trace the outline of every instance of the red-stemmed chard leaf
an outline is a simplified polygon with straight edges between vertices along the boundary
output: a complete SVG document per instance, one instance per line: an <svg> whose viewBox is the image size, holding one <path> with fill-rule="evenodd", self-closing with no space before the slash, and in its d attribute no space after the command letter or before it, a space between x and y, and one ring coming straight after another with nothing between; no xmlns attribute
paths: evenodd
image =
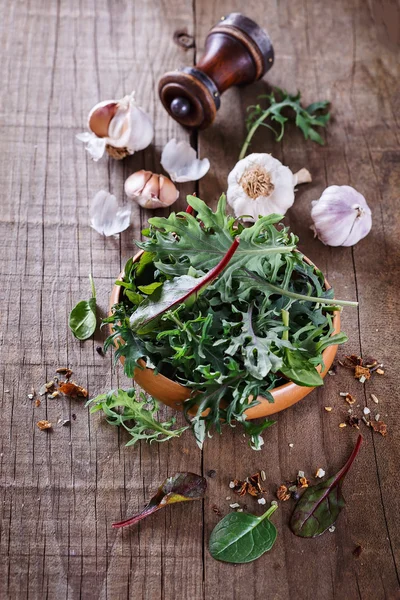
<svg viewBox="0 0 400 600"><path fill-rule="evenodd" d="M344 498L342 494L342 486L344 478L351 466L355 458L359 451L363 437L359 435L357 442L349 458L344 466L337 474L318 484L307 488L306 490L296 505L290 521L290 527L293 533L298 536L308 538L312 538L320 535L325 532L328 528L334 524L345 504Z"/></svg>
<svg viewBox="0 0 400 600"><path fill-rule="evenodd" d="M184 275L171 281L166 281L162 287L140 305L132 315L130 319L130 325L133 331L139 334L147 333L156 327L158 321L165 312L183 303L189 306L194 303L198 296L219 276L229 263L239 245L239 238L235 238L228 251L219 263L203 277L197 278L188 275Z"/></svg>
<svg viewBox="0 0 400 600"><path fill-rule="evenodd" d="M161 485L158 490L141 512L126 520L112 524L112 528L119 528L134 524L170 504L181 502L194 500L203 498L207 485L205 478L190 472L178 473L166 479Z"/></svg>

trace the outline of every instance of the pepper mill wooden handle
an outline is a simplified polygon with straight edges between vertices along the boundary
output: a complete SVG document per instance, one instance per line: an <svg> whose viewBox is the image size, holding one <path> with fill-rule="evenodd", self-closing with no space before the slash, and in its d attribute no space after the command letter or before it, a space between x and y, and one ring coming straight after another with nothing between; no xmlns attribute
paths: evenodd
<svg viewBox="0 0 400 600"><path fill-rule="evenodd" d="M210 30L206 40L205 53L195 67L189 67L166 73L159 81L159 94L164 107L174 119L184 126L203 129L212 124L220 105L220 97L223 92L234 85L246 85L259 79L272 67L274 58L273 48L268 34L253 21L239 13L231 13Z"/></svg>

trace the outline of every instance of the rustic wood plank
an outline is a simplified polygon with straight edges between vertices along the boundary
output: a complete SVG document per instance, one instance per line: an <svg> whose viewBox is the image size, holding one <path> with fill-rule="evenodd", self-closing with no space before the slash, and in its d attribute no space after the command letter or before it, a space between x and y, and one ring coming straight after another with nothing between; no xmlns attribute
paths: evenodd
<svg viewBox="0 0 400 600"><path fill-rule="evenodd" d="M399 161L398 129L395 108L398 97L399 68L395 53L379 41L367 6L359 2L326 4L299 1L287 3L246 3L246 14L268 28L276 50L276 63L266 78L271 84L303 91L305 102L328 98L332 103L333 120L326 135L327 145L321 148L303 140L301 134L291 129L280 144L275 143L268 132L262 131L256 137L250 151L270 152L295 171L304 166L313 174L313 185L299 188L296 201L285 220L300 237L300 248L319 265L335 288L338 297L360 300L359 315L347 308L343 314L343 329L349 334L349 342L339 353L374 354L388 365L387 377L374 379L363 387L346 372L328 378L323 390L314 391L307 399L277 417L277 424L264 435L265 445L258 455L248 449L239 432L225 432L220 439L214 439L204 449L204 469L216 469L218 477L210 488L205 511L206 541L218 518L212 511L212 505L218 506L223 514L229 513L229 503L237 500L227 485L233 477L242 478L260 469L266 472L270 500L281 482L294 478L299 468L312 475L320 465L332 473L343 463L355 440L356 432L349 428L342 430L337 425L346 418L348 407L339 396L339 391L348 390L356 396L361 410L365 404L387 420L391 433L384 439L364 430L364 447L345 489L348 505L334 532L315 540L296 539L287 527L292 507L287 502L273 518L278 527L279 536L272 552L251 565L233 567L212 561L205 547L206 569L206 597L210 597L217 584L220 598L260 597L267 587L269 597L324 598L369 599L397 597L399 586L398 529L395 524L399 498L390 491L390 482L395 481L399 452L395 367L390 367L398 354L396 340L385 335L387 324L395 322L398 303L393 283L398 279L398 217L393 206L398 195ZM309 230L311 200L316 199L325 187L334 183L355 185L367 198L375 216L372 233L353 249L330 249L313 239ZM222 97L222 106L215 127L199 134L200 154L209 157L214 168L200 183L199 196L214 204L219 193L226 189L226 176L235 163L245 136L244 125L245 107L267 88L262 81L248 88L231 90ZM198 49L210 27L225 13L243 10L239 3L223 2L216 5L197 3L196 22ZM383 399L378 411L369 397L371 391ZM262 508L250 499L245 501L249 510L259 514ZM351 553L358 543L364 548L358 561ZM324 412L323 405L334 406L333 413Z"/></svg>
<svg viewBox="0 0 400 600"><path fill-rule="evenodd" d="M144 527L124 532L111 530L111 522L139 509L166 476L180 470L200 471L200 454L192 438L167 447L124 448L127 438L105 424L99 417L90 417L82 403L43 399L38 409L26 395L54 375L55 367L69 363L78 382L87 387L91 396L110 387L130 385L120 372L112 369L111 355L103 359L94 349L104 338L104 332L85 344L74 341L67 328L67 317L72 306L89 292L87 273L94 274L100 308L105 315L112 283L134 248L133 242L150 214L135 207L132 227L117 239L103 239L88 226L88 208L91 197L102 187L123 198L123 179L139 168L158 170L161 148L171 137L190 138L169 118L156 98L156 83L161 74L188 60L193 62L193 50L186 52L171 41L176 28L193 28L192 3L144 3L70 2L50 3L40 2L6 5L1 29L3 118L6 124L2 140L3 159L0 173L4 196L1 219L2 283L2 405L3 423L0 447L0 552L1 556L0 591L1 598L137 598L176 597L179 593L188 598L202 598L202 503L158 515ZM154 145L120 164L106 159L94 164L74 135L85 128L87 111L100 99L120 97L135 87L138 101L148 108L156 126ZM52 432L40 432L35 423L44 417L56 424L59 417L72 419L70 427L54 427ZM182 185L183 197L193 188ZM184 530L179 526L183 518L187 519Z"/></svg>

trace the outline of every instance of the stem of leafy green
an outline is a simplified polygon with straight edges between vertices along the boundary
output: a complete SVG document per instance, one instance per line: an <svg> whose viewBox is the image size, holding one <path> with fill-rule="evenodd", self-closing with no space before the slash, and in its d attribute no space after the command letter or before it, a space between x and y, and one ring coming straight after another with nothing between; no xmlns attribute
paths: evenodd
<svg viewBox="0 0 400 600"><path fill-rule="evenodd" d="M322 115L317 114L320 110L324 110L328 106L329 102L325 101L314 103L305 108L300 105L301 95L299 91L297 95L291 95L285 90L275 87L271 94L260 96L259 99L267 98L269 106L263 109L259 104L249 107L250 114L247 120L248 133L239 155L239 160L243 159L246 155L248 148L255 133L260 126L265 126L273 131L277 142L283 138L285 128L285 124L289 119L282 114L283 109L293 109L295 116L295 123L301 130L306 140L310 139L322 145L325 143L313 126L325 127L330 117L329 113ZM266 124L265 121L269 117L280 125L280 131L276 131L272 126ZM276 93L280 96L281 100L277 102Z"/></svg>

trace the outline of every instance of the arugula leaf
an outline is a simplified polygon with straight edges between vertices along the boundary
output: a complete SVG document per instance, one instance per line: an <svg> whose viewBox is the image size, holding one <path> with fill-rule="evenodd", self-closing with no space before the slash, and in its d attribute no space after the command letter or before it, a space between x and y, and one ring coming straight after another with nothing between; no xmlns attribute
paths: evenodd
<svg viewBox="0 0 400 600"><path fill-rule="evenodd" d="M132 446L140 440L162 442L166 441L174 437L178 437L188 428L171 429L177 420L173 416L169 421L161 422L157 421L154 416L157 412L159 408L158 402L154 399L147 399L143 392L141 395L142 401L136 400L136 391L134 387L127 390L119 389L110 391L104 394L101 394L87 402L86 406L91 405L90 413L94 413L101 410L106 415L106 419L109 424L123 427L130 434L131 439L125 446Z"/></svg>
<svg viewBox="0 0 400 600"><path fill-rule="evenodd" d="M263 554L271 549L275 542L277 535L277 531L275 527L269 519L278 507L274 504L260 517L246 513L233 512L224 517L216 526L212 532L210 537L209 546L210 553L213 558L225 562L237 564L250 562L258 558Z"/></svg>
<svg viewBox="0 0 400 600"><path fill-rule="evenodd" d="M264 126L271 130L275 135L276 141L281 141L285 131L285 125L290 118L282 113L289 110L294 117L295 124L302 132L306 140L309 139L322 145L324 141L320 134L315 130L315 127L325 127L330 118L329 113L325 114L318 114L320 110L324 110L329 106L329 101L324 101L312 103L306 109L300 104L301 96L300 91L295 95L290 94L285 90L275 87L271 94L259 96L259 100L267 100L267 104L266 108L262 108L260 103L252 106L248 107L248 116L246 123L248 134L242 148L239 156L239 160L245 157L252 138L259 127ZM280 126L278 130L264 122L269 118Z"/></svg>
<svg viewBox="0 0 400 600"><path fill-rule="evenodd" d="M69 317L69 327L76 338L82 341L91 337L95 331L97 323L96 310L96 293L93 279L91 274L89 274L89 280L91 285L92 297L86 301L80 301L72 310Z"/></svg>
<svg viewBox="0 0 400 600"><path fill-rule="evenodd" d="M344 466L337 474L314 486L308 487L296 505L291 518L290 525L291 529L295 535L308 538L318 536L325 532L330 526L334 524L345 504L342 492L342 486L344 478L346 475L359 451L363 438L359 435L355 446L348 460Z"/></svg>
<svg viewBox="0 0 400 600"><path fill-rule="evenodd" d="M154 329L162 315L168 310L172 309L176 306L185 303L186 305L194 303L197 298L220 274L225 268L238 248L239 240L235 238L227 253L214 269L204 276L197 279L188 275L182 276L177 280L173 281L167 281L164 285L161 291L161 295L154 301L150 298L141 304L131 317L130 324L133 330L140 334L146 333Z"/></svg>
<svg viewBox="0 0 400 600"><path fill-rule="evenodd" d="M204 477L188 472L186 473L179 473L166 479L161 485L156 493L142 511L138 514L130 518L120 522L111 524L113 528L119 528L134 524L170 504L201 499L204 495L207 487L207 483Z"/></svg>

